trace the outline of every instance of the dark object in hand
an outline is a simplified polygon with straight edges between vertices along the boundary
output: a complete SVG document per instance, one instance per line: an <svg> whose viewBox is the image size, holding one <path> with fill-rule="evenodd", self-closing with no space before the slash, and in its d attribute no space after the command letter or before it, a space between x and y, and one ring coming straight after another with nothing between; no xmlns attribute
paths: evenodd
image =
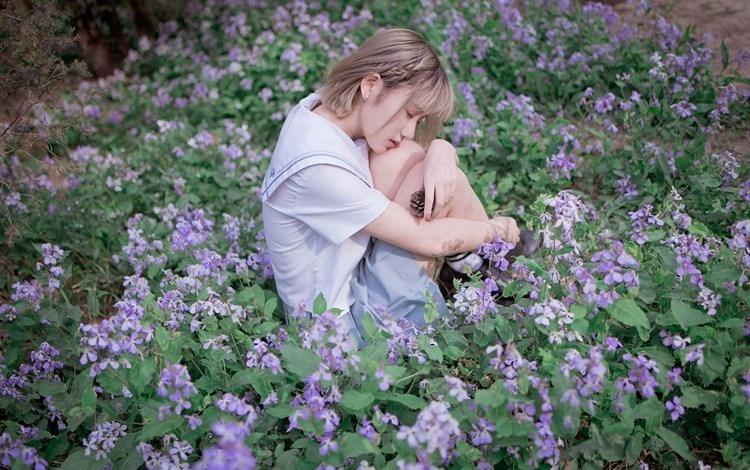
<svg viewBox="0 0 750 470"><path fill-rule="evenodd" d="M424 187L411 195L410 201L410 205L413 215L420 217L424 217L425 191ZM434 201L433 203L433 211L434 209Z"/></svg>

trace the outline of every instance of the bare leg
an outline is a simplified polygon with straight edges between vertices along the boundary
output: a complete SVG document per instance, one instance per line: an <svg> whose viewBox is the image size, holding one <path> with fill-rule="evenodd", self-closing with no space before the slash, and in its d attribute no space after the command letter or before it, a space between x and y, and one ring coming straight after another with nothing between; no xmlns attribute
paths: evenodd
<svg viewBox="0 0 750 470"><path fill-rule="evenodd" d="M425 155L424 149L420 145L413 141L404 140L400 146L380 154L370 153L369 158L369 166L375 187L383 193L389 200L393 201L398 189L402 184L406 176L413 166L423 160Z"/></svg>
<svg viewBox="0 0 750 470"><path fill-rule="evenodd" d="M410 208L410 200L413 193L423 187L424 164L423 156L418 160L414 157L420 152L415 148L422 149L416 143L404 141L401 146L384 153L370 156L370 168L376 188L385 194L392 201L408 209ZM485 210L470 184L467 177L461 172L460 180L454 195L452 199L444 210L435 214L435 218L444 217L452 217L476 220L489 220ZM437 259L415 255L425 271L434 278ZM403 165L411 163L410 168L396 167L399 163ZM393 177L398 177L400 183L394 185ZM386 191L393 192L391 197Z"/></svg>

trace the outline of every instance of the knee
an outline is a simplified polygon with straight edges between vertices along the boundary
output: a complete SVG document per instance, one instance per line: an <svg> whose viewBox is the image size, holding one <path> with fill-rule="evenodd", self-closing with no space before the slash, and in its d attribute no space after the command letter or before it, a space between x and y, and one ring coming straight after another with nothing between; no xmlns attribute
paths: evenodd
<svg viewBox="0 0 750 470"><path fill-rule="evenodd" d="M391 152L403 154L407 159L416 161L420 161L424 159L425 155L425 150L420 144L413 140L409 139L403 139L399 146L391 150Z"/></svg>
<svg viewBox="0 0 750 470"><path fill-rule="evenodd" d="M458 174L457 178L458 180L458 185L459 187L464 186L471 186L471 182L470 182L468 177L464 172L464 171L459 168L455 168Z"/></svg>
<svg viewBox="0 0 750 470"><path fill-rule="evenodd" d="M428 147L427 152L445 152L450 153L455 156L456 154L456 149L448 140L438 138L431 141Z"/></svg>

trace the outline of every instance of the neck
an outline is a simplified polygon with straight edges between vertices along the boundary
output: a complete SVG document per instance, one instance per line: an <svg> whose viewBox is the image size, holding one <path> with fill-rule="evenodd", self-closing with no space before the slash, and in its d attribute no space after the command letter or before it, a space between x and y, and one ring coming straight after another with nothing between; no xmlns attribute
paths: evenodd
<svg viewBox="0 0 750 470"><path fill-rule="evenodd" d="M362 133L358 122L359 108L355 107L345 118L338 118L332 110L323 104L321 103L311 111L330 121L338 127L353 140L362 137Z"/></svg>

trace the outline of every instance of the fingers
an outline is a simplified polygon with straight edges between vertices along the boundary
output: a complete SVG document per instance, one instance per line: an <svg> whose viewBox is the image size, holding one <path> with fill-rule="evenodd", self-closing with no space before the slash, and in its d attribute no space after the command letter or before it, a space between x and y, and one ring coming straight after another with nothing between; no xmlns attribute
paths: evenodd
<svg viewBox="0 0 750 470"><path fill-rule="evenodd" d="M513 218L500 216L492 219L492 221L499 228L498 235L502 240L509 243L518 244L520 240L520 230L517 225L515 220Z"/></svg>
<svg viewBox="0 0 750 470"><path fill-rule="evenodd" d="M425 189L424 214L424 218L426 221L430 221L432 217L433 211L433 206L435 199L435 188L431 181L425 180Z"/></svg>

